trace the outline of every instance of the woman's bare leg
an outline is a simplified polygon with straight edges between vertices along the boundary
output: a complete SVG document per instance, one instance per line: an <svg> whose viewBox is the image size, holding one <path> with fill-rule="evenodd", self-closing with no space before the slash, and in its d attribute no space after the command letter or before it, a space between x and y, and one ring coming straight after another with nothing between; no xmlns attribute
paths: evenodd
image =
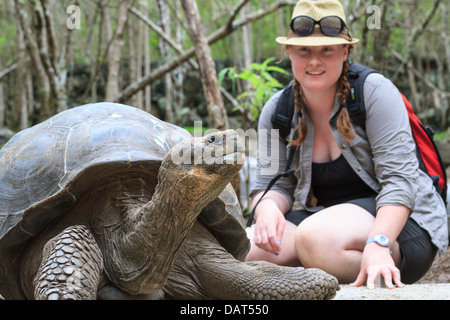
<svg viewBox="0 0 450 320"><path fill-rule="evenodd" d="M349 283L355 281L360 270L362 254L367 239L375 219L370 213L358 206L351 204L341 204L323 210L311 216L303 221L296 230L295 235L295 247L298 257L302 262L305 267L312 267L319 268L337 277L340 283ZM398 267L400 261L400 252L398 244L395 242L392 247L394 261Z"/></svg>

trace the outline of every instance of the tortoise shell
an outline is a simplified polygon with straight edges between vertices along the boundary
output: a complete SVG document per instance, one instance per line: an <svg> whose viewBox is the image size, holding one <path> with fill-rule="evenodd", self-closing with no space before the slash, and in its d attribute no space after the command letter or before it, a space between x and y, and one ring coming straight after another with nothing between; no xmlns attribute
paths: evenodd
<svg viewBox="0 0 450 320"><path fill-rule="evenodd" d="M139 167L146 167L157 172L160 162L171 147L178 142L190 136L188 132L181 128L162 121L143 111L133 107L111 103L97 103L74 108L58 114L39 124L18 133L0 150L0 239L14 235L11 240L15 242L20 239L32 236L40 231L51 221L73 205L89 185L88 180L94 180L121 170L132 170Z"/></svg>

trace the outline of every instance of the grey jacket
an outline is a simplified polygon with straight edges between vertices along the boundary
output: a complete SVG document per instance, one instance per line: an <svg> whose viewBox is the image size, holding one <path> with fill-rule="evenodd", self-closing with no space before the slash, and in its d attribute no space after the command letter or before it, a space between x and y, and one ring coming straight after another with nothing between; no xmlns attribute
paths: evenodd
<svg viewBox="0 0 450 320"><path fill-rule="evenodd" d="M377 192L376 203L378 208L388 205L404 205L412 210L411 216L429 235L441 254L445 251L448 244L447 217L445 205L433 186L431 178L418 168L418 162L415 152L415 144L412 136L407 113L397 88L387 79L379 74L370 74L364 83L364 95L366 111L366 130L354 125L355 137L348 145L333 125L330 126L333 135L343 155L350 165L366 184ZM273 129L271 118L281 93L277 92L265 105L260 116L258 131L258 150L257 175L252 192L253 196L264 190L273 177L284 170L286 166L289 149L284 140L279 138L278 131ZM311 207L311 172L314 128L306 112L302 112L308 127L308 134L300 149L296 151L291 168L295 169L295 177L282 178L271 189L282 193L292 204L295 197L301 206L307 210ZM339 104L336 98L330 121L339 112ZM297 117L294 113L292 128L296 127ZM291 138L295 130L291 128Z"/></svg>

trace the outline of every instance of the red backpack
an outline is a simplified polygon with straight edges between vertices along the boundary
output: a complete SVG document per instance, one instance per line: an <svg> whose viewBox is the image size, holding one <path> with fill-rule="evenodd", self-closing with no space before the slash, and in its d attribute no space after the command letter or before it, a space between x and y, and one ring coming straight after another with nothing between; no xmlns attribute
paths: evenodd
<svg viewBox="0 0 450 320"><path fill-rule="evenodd" d="M420 168L432 178L435 186L441 195L446 204L447 183L447 179L445 167L436 146L433 138L434 134L434 130L430 126L424 127L418 117L414 114L412 106L405 96L401 95L404 103L407 110L411 127L416 144L416 152Z"/></svg>

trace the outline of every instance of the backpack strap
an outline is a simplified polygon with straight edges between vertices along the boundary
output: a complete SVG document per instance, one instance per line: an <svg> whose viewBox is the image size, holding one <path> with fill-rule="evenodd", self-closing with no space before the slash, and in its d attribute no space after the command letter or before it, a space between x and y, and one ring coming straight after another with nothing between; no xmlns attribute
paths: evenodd
<svg viewBox="0 0 450 320"><path fill-rule="evenodd" d="M284 171L273 178L268 185L265 190L263 194L255 205L248 219L246 227L251 227L253 220L255 214L256 208L266 194L280 178L284 177L288 177L293 174L294 174L295 170L294 169L290 169L294 156L297 147L291 147L290 150L288 159L285 171Z"/></svg>
<svg viewBox="0 0 450 320"><path fill-rule="evenodd" d="M350 116L352 123L361 127L365 130L366 114L365 106L364 101L364 83L368 75L374 73L378 73L378 71L362 65L352 63L349 68L348 75L348 81L350 85L350 92L347 98L346 106Z"/></svg>
<svg viewBox="0 0 450 320"><path fill-rule="evenodd" d="M294 112L294 99L293 80L283 90L279 98L275 111L271 117L272 124L274 129L278 129L280 137L286 140L291 130L291 124ZM290 169L297 147L292 147L291 145L287 164L285 170L276 176L270 181L263 194L255 205L248 219L246 227L251 227L256 209L256 208L265 195L281 177L288 177L294 173L295 169Z"/></svg>
<svg viewBox="0 0 450 320"><path fill-rule="evenodd" d="M274 129L279 129L280 137L286 139L290 132L291 127L291 123L293 116L295 107L294 106L294 98L293 81L291 81L284 89L280 96L274 113L272 114L271 119Z"/></svg>
<svg viewBox="0 0 450 320"><path fill-rule="evenodd" d="M294 81L292 81L283 89L274 112L271 118L273 129L279 129L280 137L286 140L291 130L292 117L294 116L294 94L293 85ZM288 177L293 174L294 174L295 170L291 168L292 161L294 158L295 151L297 147L290 146L289 155L285 170L276 176L270 181L261 197L255 205L247 221L247 227L251 226L253 222L253 218L255 215L256 208L267 193L279 179ZM303 115L299 114L299 118Z"/></svg>

